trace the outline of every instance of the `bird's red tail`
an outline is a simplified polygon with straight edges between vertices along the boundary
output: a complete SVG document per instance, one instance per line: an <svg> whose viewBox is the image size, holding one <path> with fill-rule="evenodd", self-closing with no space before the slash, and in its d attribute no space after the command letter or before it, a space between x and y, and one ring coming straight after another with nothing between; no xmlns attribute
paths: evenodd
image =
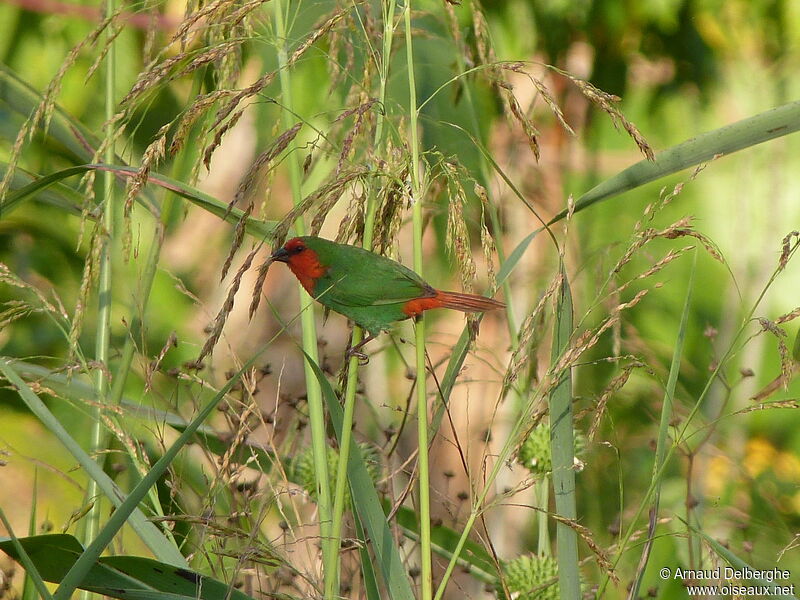
<svg viewBox="0 0 800 600"><path fill-rule="evenodd" d="M441 304L439 306L470 313L475 312L483 312L505 308L505 304L493 299L476 295L453 292L438 291L435 297Z"/></svg>

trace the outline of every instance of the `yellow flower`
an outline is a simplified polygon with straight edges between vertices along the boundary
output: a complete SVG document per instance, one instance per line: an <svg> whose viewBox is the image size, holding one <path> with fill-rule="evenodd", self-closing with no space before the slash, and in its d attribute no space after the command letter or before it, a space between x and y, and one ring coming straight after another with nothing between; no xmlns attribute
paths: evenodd
<svg viewBox="0 0 800 600"><path fill-rule="evenodd" d="M731 476L730 469L730 459L723 456L715 456L709 461L706 476L707 493L711 496L717 496L721 495L725 486L730 480Z"/></svg>
<svg viewBox="0 0 800 600"><path fill-rule="evenodd" d="M745 453L744 466L748 474L752 477L756 477L770 467L775 459L777 452L774 446L768 441L762 438L754 438L747 442Z"/></svg>
<svg viewBox="0 0 800 600"><path fill-rule="evenodd" d="M779 452L775 458L774 463L774 470L778 478L784 481L794 483L800 480L800 458L789 452Z"/></svg>

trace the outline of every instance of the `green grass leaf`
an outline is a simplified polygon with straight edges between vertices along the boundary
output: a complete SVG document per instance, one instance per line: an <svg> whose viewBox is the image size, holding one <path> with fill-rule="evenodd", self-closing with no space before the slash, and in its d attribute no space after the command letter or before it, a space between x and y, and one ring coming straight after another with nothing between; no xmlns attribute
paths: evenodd
<svg viewBox="0 0 800 600"><path fill-rule="evenodd" d="M49 187L30 194L16 196L15 192L32 184L41 178L18 167L14 170L9 183L10 197L0 204L0 216L7 217L9 213L20 206L25 199L32 199L58 207L74 215L80 215L85 197L76 190L60 182L53 183ZM0 163L0 178L4 177L8 168L7 163Z"/></svg>
<svg viewBox="0 0 800 600"><path fill-rule="evenodd" d="M67 168L44 176L41 176L7 194L2 205L3 208L8 207L13 208L21 202L29 198L41 195L52 186L56 186L63 180L76 175L81 175L91 170L103 170L94 165L81 165ZM155 214L158 214L158 208L154 201L146 203L140 198L137 198L137 202ZM63 186L56 188L63 190Z"/></svg>
<svg viewBox="0 0 800 600"><path fill-rule="evenodd" d="M99 140L87 129L56 104L52 112L46 135L56 141L69 151L78 161L87 162L91 161L95 150L99 145ZM7 67L0 63L0 99L12 110L26 119L35 111L43 99L41 94Z"/></svg>
<svg viewBox="0 0 800 600"><path fill-rule="evenodd" d="M0 357L0 371L14 387L25 404L60 441L91 478L95 480L102 491L118 509L124 503L125 495L99 466L80 446L15 370L8 358ZM131 526L159 560L182 567L188 567L187 562L179 551L144 515L139 509L131 512L129 521Z"/></svg>
<svg viewBox="0 0 800 600"><path fill-rule="evenodd" d="M2 206L13 206L28 197L41 193L48 188L55 185L64 179L92 170L109 171L123 178L134 177L139 171L134 167L87 164L68 168L38 178L8 194ZM151 173L147 182L171 191L232 224L236 224L242 219L244 212L221 201L193 187L163 175ZM259 239L270 239L278 222L260 220L253 217L248 217L245 228L247 233ZM155 203L146 203L145 207L157 213L159 209Z"/></svg>
<svg viewBox="0 0 800 600"><path fill-rule="evenodd" d="M112 541L114 537L130 517L136 513L138 505L149 491L163 475L175 459L180 451L193 437L196 431L215 409L219 403L240 379L242 374L252 366L271 342L269 342L253 355L242 367L199 412L195 418L189 423L186 429L145 475L117 508L92 542L64 577L54 597L55 599L67 600L102 553Z"/></svg>
<svg viewBox="0 0 800 600"><path fill-rule="evenodd" d="M384 513L377 493L360 450L352 439L348 463L348 475L354 507L369 536L381 572L391 598L395 600L415 600L407 574ZM330 384L317 364L304 352L307 361L319 381L337 437L341 437L343 415L341 406Z"/></svg>
<svg viewBox="0 0 800 600"><path fill-rule="evenodd" d="M518 263L533 240L543 229L540 228L535 230L523 239L512 251L502 265L497 275L497 287L499 288L509 276Z"/></svg>
<svg viewBox="0 0 800 600"><path fill-rule="evenodd" d="M681 319L678 329L669 373L663 401L652 477L651 487L654 491L648 535L637 569L637 575L629 594L629 598L636 598L647 566L655 535L655 530L660 501L663 469L666 458L669 440L668 436L669 424L672 418L672 410L675 392L683 354L683 348L686 337L687 326L690 312L696 262L693 265L688 285Z"/></svg>
<svg viewBox="0 0 800 600"><path fill-rule="evenodd" d="M654 161L642 160L599 184L578 198L573 208L576 213L587 208L595 203L618 195L668 175L712 159L716 156L729 154L800 130L800 100L766 111L724 127L701 134L682 143L667 149L657 154ZM567 213L565 209L552 218L548 224L552 224L566 217Z"/></svg>
<svg viewBox="0 0 800 600"><path fill-rule="evenodd" d="M250 600L249 596L222 582L189 570L147 558L131 556L112 556L99 558L91 567L79 587L83 589L114 598L149 600L161 600L166 598L190 600L219 600L226 598L233 600ZM50 534L23 538L18 540L45 581L59 583L85 550L76 538L67 534ZM0 538L0 549L16 560L20 559L12 540Z"/></svg>
<svg viewBox="0 0 800 600"><path fill-rule="evenodd" d="M571 369L569 366L563 374L555 374L561 379L550 395L549 402L551 441L551 450L553 467L552 476L556 513L561 517L572 520L577 518L575 483L572 381ZM557 556L560 591L562 598L581 598L581 588L576 530L559 521L556 525L557 541ZM557 304L553 343L551 352L553 364L557 363L569 346L573 328L573 311L571 290L562 264L562 280L560 293L557 299Z"/></svg>
<svg viewBox="0 0 800 600"><path fill-rule="evenodd" d="M25 569L26 573L23 594L23 599L26 600L39 597L51 600L52 596L47 588L43 577L21 540L14 535L12 527L5 515L4 511L0 507L0 520L11 537L4 540L10 549L1 548L16 559ZM36 513L34 509L31 513Z"/></svg>

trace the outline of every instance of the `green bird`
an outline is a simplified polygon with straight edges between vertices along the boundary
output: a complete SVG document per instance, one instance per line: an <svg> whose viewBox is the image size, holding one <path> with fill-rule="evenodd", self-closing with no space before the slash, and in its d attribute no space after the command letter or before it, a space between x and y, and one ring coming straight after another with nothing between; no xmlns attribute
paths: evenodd
<svg viewBox="0 0 800 600"><path fill-rule="evenodd" d="M271 255L271 260L285 263L310 295L327 308L347 317L368 332L369 336L348 353L364 357L356 350L397 322L420 315L423 311L435 308L448 308L471 313L505 308L503 303L483 296L438 290L429 285L416 273L398 262L355 246L336 243L313 235L292 238Z"/></svg>

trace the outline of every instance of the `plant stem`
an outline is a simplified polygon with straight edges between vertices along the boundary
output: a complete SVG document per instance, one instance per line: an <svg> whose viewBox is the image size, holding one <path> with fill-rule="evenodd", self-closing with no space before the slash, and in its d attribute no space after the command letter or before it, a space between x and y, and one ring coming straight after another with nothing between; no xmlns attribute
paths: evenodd
<svg viewBox="0 0 800 600"><path fill-rule="evenodd" d="M537 541L537 555L542 556L547 556L551 554L550 544L550 540L547 515L549 508L549 476L543 476L541 480L536 483L535 491L535 495L537 506L540 510L537 515L538 534ZM544 519L538 515L544 513Z"/></svg>
<svg viewBox="0 0 800 600"><path fill-rule="evenodd" d="M109 357L111 304L112 298L112 271L111 248L114 232L114 199L115 185L113 172L105 172L102 177L103 205L102 228L98 234L100 247L99 256L98 302L97 329L95 343L95 360L97 364L93 374L93 384L98 402L92 409L92 417L90 437L90 453L102 467L106 439L102 422L102 405L107 401L108 383L106 375ZM105 59L105 116L106 120L104 161L108 164L113 164L115 160L115 149L112 119L115 113L115 104L114 93L116 77L115 70L115 61L116 55L114 30L110 26L104 31L108 49ZM87 516L84 538L85 543L91 542L99 530L101 515L101 507L99 503L99 489L96 481L90 477L87 487L87 501L92 504ZM115 0L105 0L105 10L107 15L111 15L115 10ZM90 255L86 260L93 260Z"/></svg>
<svg viewBox="0 0 800 600"><path fill-rule="evenodd" d="M574 460L574 433L571 365L567 365L562 373L555 373L559 381L549 395L549 408L552 466L552 480L554 495L555 512L560 517L574 521L577 517ZM557 557L560 594L566 598L580 598L580 576L578 558L578 539L576 530L560 520L556 525ZM573 329L573 306L571 292L563 262L561 268L562 279L558 296L550 363L555 366L568 349Z"/></svg>
<svg viewBox="0 0 800 600"><path fill-rule="evenodd" d="M428 416L426 377L424 312L417 318L416 329L416 374L419 484L421 599L428 600L432 599L432 553L430 519L430 498ZM404 10L405 35L409 92L409 130L411 157L411 188L413 235L413 265L416 272L422 275L422 241L423 229L422 206L422 189L419 172L420 154L418 131L418 120L411 22L411 4L408 0Z"/></svg>
<svg viewBox="0 0 800 600"><path fill-rule="evenodd" d="M350 451L355 405L355 399L358 380L358 358L354 356L349 359L343 409L342 432L339 447L339 455L334 493L331 536L334 547L338 549L341 541L345 493L348 481L347 472ZM381 67L379 101L385 107L386 83L388 78L393 34L394 11L395 5L394 0L387 0L383 5L383 50ZM363 248L372 249L374 233L374 224L377 207L376 189L373 185L368 191L363 238ZM384 111L380 111L377 116L376 128L373 147L382 148L385 115ZM333 600L336 593L334 578L325 578L325 600ZM354 326L350 347L355 347L363 338L363 331L360 327Z"/></svg>
<svg viewBox="0 0 800 600"><path fill-rule="evenodd" d="M322 393L312 368L304 361L313 460L316 480L324 576L326 581L326 588L331 584L336 588L338 551L330 534L331 526L331 502L330 483L327 464L327 440ZM281 0L274 0L272 4L277 38L276 42L281 92L284 109L281 113L282 124L287 129L292 126L293 105L290 73L287 68L288 56L286 47L287 33L283 11L286 4ZM303 349L315 362L319 363L315 320L312 300L298 282L303 344ZM302 201L301 184L301 170L295 149L296 145L293 141L286 150L286 161L294 205ZM306 232L303 218L299 217L295 223L295 229L300 236ZM328 583L328 578L333 578L333 584Z"/></svg>

